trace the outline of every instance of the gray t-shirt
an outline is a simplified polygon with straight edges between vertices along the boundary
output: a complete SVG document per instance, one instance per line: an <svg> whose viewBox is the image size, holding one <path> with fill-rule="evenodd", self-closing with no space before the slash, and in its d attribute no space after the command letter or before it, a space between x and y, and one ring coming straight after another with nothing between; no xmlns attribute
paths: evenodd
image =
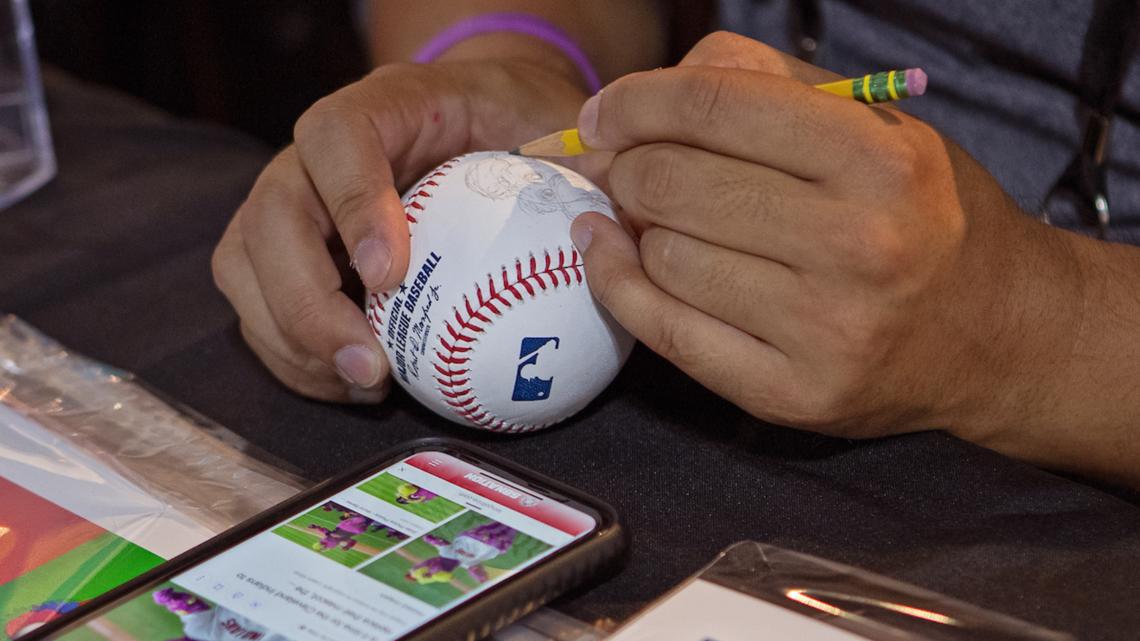
<svg viewBox="0 0 1140 641"><path fill-rule="evenodd" d="M1078 147L1082 131L1077 94L1084 41L1095 4L1089 0L1019 0L1011 3L986 0L819 0L824 31L815 63L849 77L880 70L923 67L931 79L927 96L900 103L900 107L932 124L975 156L1026 210L1038 212L1048 191L1067 166ZM1114 226L1109 238L1140 244L1140 90L1140 66L1132 62L1111 135L1108 187ZM791 52L789 12L793 0L721 0L721 26ZM1074 214L1050 208L1054 223L1069 227L1080 226Z"/></svg>

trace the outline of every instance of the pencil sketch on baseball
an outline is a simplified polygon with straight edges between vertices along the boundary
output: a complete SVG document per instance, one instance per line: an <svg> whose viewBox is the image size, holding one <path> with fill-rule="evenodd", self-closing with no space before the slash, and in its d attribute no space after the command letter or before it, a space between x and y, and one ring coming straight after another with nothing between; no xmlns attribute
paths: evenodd
<svg viewBox="0 0 1140 641"><path fill-rule="evenodd" d="M466 185L472 191L492 200L503 200L514 197L520 210L530 215L541 215L560 213L571 219L586 211L609 211L609 205L604 195L599 192L575 186L559 171L544 163L514 156L492 155L474 162L465 174Z"/></svg>

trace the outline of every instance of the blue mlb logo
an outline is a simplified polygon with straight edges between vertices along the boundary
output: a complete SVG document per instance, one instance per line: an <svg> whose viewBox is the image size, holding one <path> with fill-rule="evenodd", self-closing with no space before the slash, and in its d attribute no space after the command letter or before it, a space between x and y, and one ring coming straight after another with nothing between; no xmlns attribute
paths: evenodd
<svg viewBox="0 0 1140 641"><path fill-rule="evenodd" d="M521 342L519 359L512 397L512 401L541 401L550 397L554 375L543 376L544 368L551 366L549 353L559 349L560 339L556 337L524 337Z"/></svg>

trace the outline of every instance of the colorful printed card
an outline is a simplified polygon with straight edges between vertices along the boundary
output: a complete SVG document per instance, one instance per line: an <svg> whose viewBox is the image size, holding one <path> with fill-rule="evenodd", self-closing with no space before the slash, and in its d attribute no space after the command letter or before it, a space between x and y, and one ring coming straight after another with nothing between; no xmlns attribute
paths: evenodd
<svg viewBox="0 0 1140 641"><path fill-rule="evenodd" d="M9 640L130 579L211 536L213 532L176 511L73 445L4 404L0 404L0 627L0 640Z"/></svg>

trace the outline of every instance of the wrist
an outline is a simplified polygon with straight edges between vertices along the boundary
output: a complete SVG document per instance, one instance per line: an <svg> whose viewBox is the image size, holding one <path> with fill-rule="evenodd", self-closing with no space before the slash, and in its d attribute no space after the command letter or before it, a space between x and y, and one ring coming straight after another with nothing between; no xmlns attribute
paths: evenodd
<svg viewBox="0 0 1140 641"><path fill-rule="evenodd" d="M561 74L551 72L547 66L525 58L512 58L508 56L487 60L483 58L439 61L429 68L432 75L448 83L454 95L461 103L461 111L465 118L466 150L510 149L555 130L572 126L586 96L578 86Z"/></svg>
<svg viewBox="0 0 1140 641"><path fill-rule="evenodd" d="M1140 443L1135 437L1136 416L1140 415L1140 347L1135 338L1140 306L1136 293L1140 271L1140 248L1106 243L1058 229L1034 223L1032 248L1038 259L1024 261L1026 269L1010 301L1020 301L1012 311L1018 322L1008 322L1009 331L999 352L1015 366L1002 377L984 381L991 390L976 397L977 412L953 433L1013 457L1046 467L1135 484L1140 483L1140 472L1134 464L1140 454Z"/></svg>
<svg viewBox="0 0 1140 641"><path fill-rule="evenodd" d="M456 43L434 59L439 62L484 62L521 63L537 71L547 73L569 83L580 90L584 96L590 95L586 80L576 64L560 49L540 39L524 34L509 32L495 32L475 36Z"/></svg>
<svg viewBox="0 0 1140 641"><path fill-rule="evenodd" d="M519 12L491 12L471 16L448 26L422 45L413 57L413 61L423 63L436 61L456 47L480 38L481 42L464 46L464 51L496 49L508 49L513 56L542 54L543 59L570 63L577 70L584 87L588 93L597 93L601 88L601 82L595 67L578 41L557 24L539 15ZM503 38L507 35L518 36L512 39ZM523 39L531 41L523 45Z"/></svg>
<svg viewBox="0 0 1140 641"><path fill-rule="evenodd" d="M1065 372L1076 345L1085 314L1085 269L1073 242L1078 236L1040 223L1012 209L993 213L975 232L989 239L970 243L980 250L967 273L977 275L959 285L958 303L951 312L954 349L946 353L942 361L955 385L947 385L938 425L957 436L1018 458L1038 460L1029 452L1044 435L1043 430L1056 422L1058 399L1066 394L1059 373Z"/></svg>
<svg viewBox="0 0 1140 641"><path fill-rule="evenodd" d="M1137 418L1140 414L1140 344L1137 340L1137 327L1140 322L1140 300L1136 293L1140 285L1140 248L1100 241L1068 232L1056 231L1067 240L1082 277L1079 320L1072 323L1067 349L1051 370L1045 386L1050 395L1049 412L1032 432L1026 427L1025 458L1042 464L1102 478L1120 480L1135 486L1140 484L1140 468L1135 464L1140 456L1140 442L1137 438Z"/></svg>

